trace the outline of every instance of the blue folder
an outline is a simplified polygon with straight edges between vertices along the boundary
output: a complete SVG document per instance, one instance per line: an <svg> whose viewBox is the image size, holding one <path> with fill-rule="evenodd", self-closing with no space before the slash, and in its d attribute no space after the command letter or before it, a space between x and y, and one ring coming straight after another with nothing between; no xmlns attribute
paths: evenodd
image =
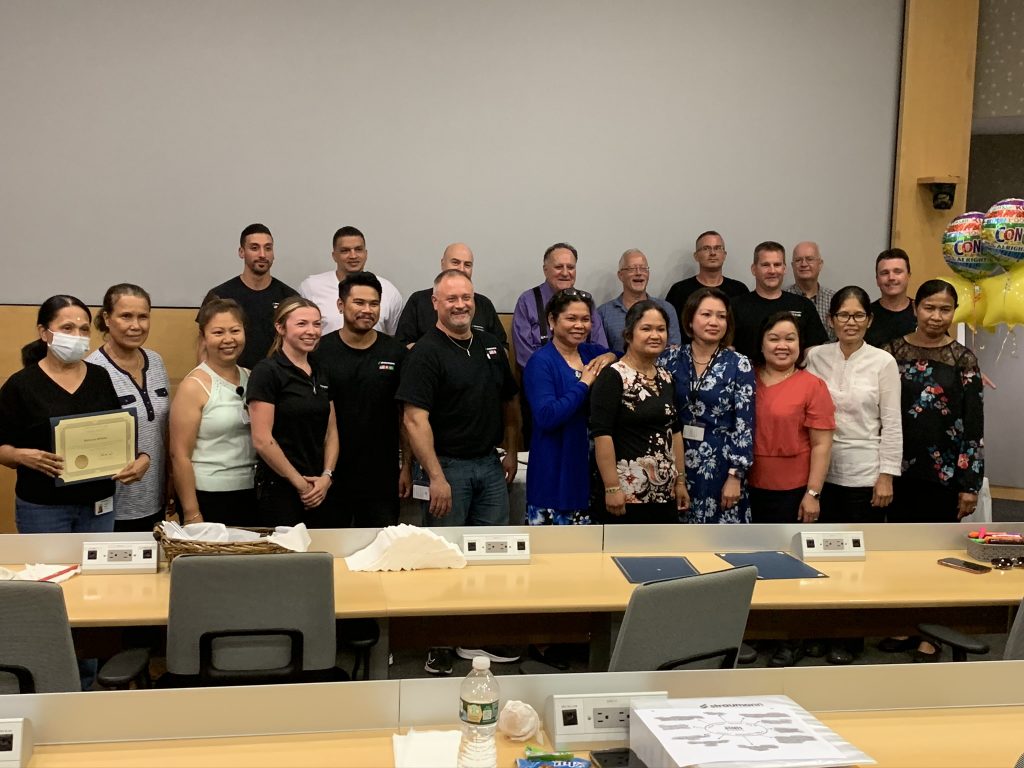
<svg viewBox="0 0 1024 768"><path fill-rule="evenodd" d="M715 553L718 557L724 560L734 567L753 565L758 568L758 580L814 578L827 578L828 576L805 563L795 558L787 552L777 551L761 551L757 552L727 553Z"/></svg>
<svg viewBox="0 0 1024 768"><path fill-rule="evenodd" d="M631 556L625 557L614 556L613 560L630 583L642 583L665 580L696 575L699 573L685 557L677 556L668 557L660 556Z"/></svg>

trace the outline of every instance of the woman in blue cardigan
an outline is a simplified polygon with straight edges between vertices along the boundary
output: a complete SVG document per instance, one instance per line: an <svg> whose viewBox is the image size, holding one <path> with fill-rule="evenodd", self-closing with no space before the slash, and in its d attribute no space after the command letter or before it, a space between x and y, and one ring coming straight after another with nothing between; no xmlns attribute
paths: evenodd
<svg viewBox="0 0 1024 768"><path fill-rule="evenodd" d="M590 293L569 288L556 293L546 306L547 321L552 329L551 342L542 347L530 358L522 376L525 394L532 407L532 437L527 476L527 519L531 525L558 524L590 524L590 443L588 429L588 400L590 387L599 372L616 358L606 347L585 341L590 333L594 306Z"/></svg>

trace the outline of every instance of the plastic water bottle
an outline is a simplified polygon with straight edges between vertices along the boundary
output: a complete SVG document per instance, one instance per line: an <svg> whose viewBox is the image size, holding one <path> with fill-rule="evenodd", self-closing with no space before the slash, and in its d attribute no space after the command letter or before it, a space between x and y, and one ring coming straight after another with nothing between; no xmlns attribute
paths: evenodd
<svg viewBox="0 0 1024 768"><path fill-rule="evenodd" d="M475 656L472 662L472 670L462 682L460 692L460 716L463 726L463 732L457 768L497 768L497 756L496 735L500 693L498 683L490 671L490 659L485 656Z"/></svg>

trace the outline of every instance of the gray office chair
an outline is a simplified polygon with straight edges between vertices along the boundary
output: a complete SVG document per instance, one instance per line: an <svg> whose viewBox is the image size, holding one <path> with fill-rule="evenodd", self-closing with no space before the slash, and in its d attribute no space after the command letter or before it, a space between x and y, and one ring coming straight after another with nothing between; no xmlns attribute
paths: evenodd
<svg viewBox="0 0 1024 768"><path fill-rule="evenodd" d="M179 556L172 561L167 639L167 673L159 679L158 686L167 687L311 682L349 679L336 665L336 652L333 557L326 553L296 553L292 554L215 556L197 555Z"/></svg>
<svg viewBox="0 0 1024 768"><path fill-rule="evenodd" d="M924 638L933 643L942 643L950 646L954 661L966 661L968 654L982 655L988 653L990 649L988 644L976 638L942 625L928 624L920 624L917 629ZM1003 657L1004 660L1024 660L1024 599L1022 601L1008 635Z"/></svg>
<svg viewBox="0 0 1024 768"><path fill-rule="evenodd" d="M756 567L748 566L706 574L641 584L632 593L612 653L608 671L659 671L679 668L735 668L746 624L757 573ZM558 671L542 662L524 661L520 666L521 674L542 674Z"/></svg>
<svg viewBox="0 0 1024 768"><path fill-rule="evenodd" d="M24 581L0 581L0 694L68 692L81 691L81 681L62 589L55 583ZM102 688L126 688L134 680L148 686L148 650L134 649L117 655L100 669L97 679Z"/></svg>

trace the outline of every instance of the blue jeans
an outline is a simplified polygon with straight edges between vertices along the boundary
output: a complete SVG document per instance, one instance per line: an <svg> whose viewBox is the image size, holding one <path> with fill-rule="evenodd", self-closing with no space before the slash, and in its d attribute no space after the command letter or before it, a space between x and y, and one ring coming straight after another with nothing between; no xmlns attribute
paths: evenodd
<svg viewBox="0 0 1024 768"><path fill-rule="evenodd" d="M436 527L459 526L480 526L509 525L509 497L503 468L495 451L489 455L476 459L461 459L439 456L438 459L445 477L452 490L452 508L448 514L440 518L432 516L429 512L429 502L422 502L424 526ZM421 468L422 482L428 482Z"/></svg>
<svg viewBox="0 0 1024 768"><path fill-rule="evenodd" d="M96 516L93 504L47 505L28 502L16 496L15 501L16 526L19 533L87 533L110 532L114 530L115 515L112 511Z"/></svg>

